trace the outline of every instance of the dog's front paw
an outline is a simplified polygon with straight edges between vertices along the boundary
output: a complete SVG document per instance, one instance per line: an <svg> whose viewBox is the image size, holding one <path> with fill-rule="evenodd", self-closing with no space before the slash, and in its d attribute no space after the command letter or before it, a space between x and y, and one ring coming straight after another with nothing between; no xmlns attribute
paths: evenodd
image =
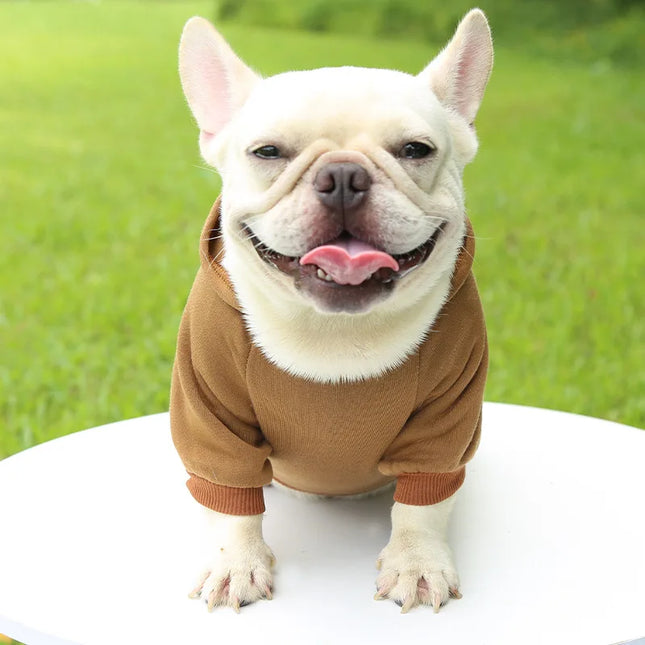
<svg viewBox="0 0 645 645"><path fill-rule="evenodd" d="M229 606L239 613L241 607L262 599L271 599L273 582L271 570L275 562L274 554L262 540L254 544L247 544L242 548L221 547L202 576L200 582L190 594L190 598L202 598L207 604L209 612L217 606Z"/></svg>
<svg viewBox="0 0 645 645"><path fill-rule="evenodd" d="M377 568L381 571L376 583L377 589L375 600L389 598L402 607L402 613L406 613L412 608L419 604L431 605L436 613L448 601L449 597L460 598L458 574L453 564L450 550L445 541L431 532L415 531L393 537L381 553L377 561Z"/></svg>

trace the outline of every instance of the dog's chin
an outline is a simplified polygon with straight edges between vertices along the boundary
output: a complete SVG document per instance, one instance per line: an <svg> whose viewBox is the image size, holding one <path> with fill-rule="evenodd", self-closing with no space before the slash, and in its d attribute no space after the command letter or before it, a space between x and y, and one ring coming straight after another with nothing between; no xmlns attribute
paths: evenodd
<svg viewBox="0 0 645 645"><path fill-rule="evenodd" d="M387 298L394 291L395 281L390 278L384 280L374 276L357 285L342 285L322 279L317 275L318 271L317 267L313 265L306 265L300 268L298 275L294 276L294 284L304 296L310 300L319 311L327 313L347 313L354 314L368 312L373 306Z"/></svg>
<svg viewBox="0 0 645 645"><path fill-rule="evenodd" d="M290 277L296 289L319 311L326 313L342 313L355 314L366 313L379 303L383 302L394 292L399 281L426 262L433 251L444 229L443 223L426 242L406 253L392 256L400 266L396 271L390 268L380 268L359 284L338 284L320 268L314 264L301 264L300 257L289 256L278 253L262 242L249 228L246 232L248 241L252 244L259 258L274 270Z"/></svg>

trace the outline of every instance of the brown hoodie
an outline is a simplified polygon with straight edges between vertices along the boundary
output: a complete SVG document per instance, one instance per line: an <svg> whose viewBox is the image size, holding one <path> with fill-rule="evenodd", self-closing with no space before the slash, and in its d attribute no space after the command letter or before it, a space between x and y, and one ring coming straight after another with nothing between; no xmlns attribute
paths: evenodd
<svg viewBox="0 0 645 645"><path fill-rule="evenodd" d="M217 261L217 244L208 241L218 229L219 199L207 219L200 249L202 258L180 325L172 382L170 412L173 441L190 476L188 488L198 502L216 511L237 515L259 514L265 511L262 488L274 479L297 490L324 495L346 495L370 491L396 478L395 501L416 505L435 504L450 496L461 486L465 473L464 464L472 457L479 441L482 403L487 367L487 345L483 313L471 269L475 244L470 225L453 276L450 296L421 345L402 365L379 377L348 383L322 384L291 375L266 360L261 350L252 343L227 273Z"/></svg>

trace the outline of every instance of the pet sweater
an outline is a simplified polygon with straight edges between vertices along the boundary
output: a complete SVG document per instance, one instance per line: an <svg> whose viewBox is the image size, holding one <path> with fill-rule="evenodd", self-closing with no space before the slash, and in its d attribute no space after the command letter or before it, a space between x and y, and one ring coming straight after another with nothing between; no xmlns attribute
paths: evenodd
<svg viewBox="0 0 645 645"><path fill-rule="evenodd" d="M472 270L474 240L470 224L453 274L450 296L419 347L399 366L378 377L353 382L321 383L294 376L271 363L251 340L228 274L219 262L219 209L218 199L205 224L201 245L201 264L188 299L179 329L171 390L170 415L173 441L190 477L186 485L196 500L214 511L236 515L254 515L265 511L262 487L275 480L296 490L323 495L344 495L368 492L397 478L394 500L411 505L434 504L453 495L465 479L464 464L472 458L480 437L482 401L487 369L487 345L484 318Z"/></svg>

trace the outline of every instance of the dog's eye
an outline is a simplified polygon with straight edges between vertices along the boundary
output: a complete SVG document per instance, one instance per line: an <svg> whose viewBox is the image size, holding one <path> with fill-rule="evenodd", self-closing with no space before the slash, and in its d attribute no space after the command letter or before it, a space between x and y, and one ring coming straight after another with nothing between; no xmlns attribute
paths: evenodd
<svg viewBox="0 0 645 645"><path fill-rule="evenodd" d="M427 157L433 153L436 149L422 142L411 142L404 145L401 149L399 155L404 158L409 159L421 159Z"/></svg>
<svg viewBox="0 0 645 645"><path fill-rule="evenodd" d="M276 159L281 158L281 154L279 149L273 145L265 145L253 150L253 154L258 157L262 159Z"/></svg>

